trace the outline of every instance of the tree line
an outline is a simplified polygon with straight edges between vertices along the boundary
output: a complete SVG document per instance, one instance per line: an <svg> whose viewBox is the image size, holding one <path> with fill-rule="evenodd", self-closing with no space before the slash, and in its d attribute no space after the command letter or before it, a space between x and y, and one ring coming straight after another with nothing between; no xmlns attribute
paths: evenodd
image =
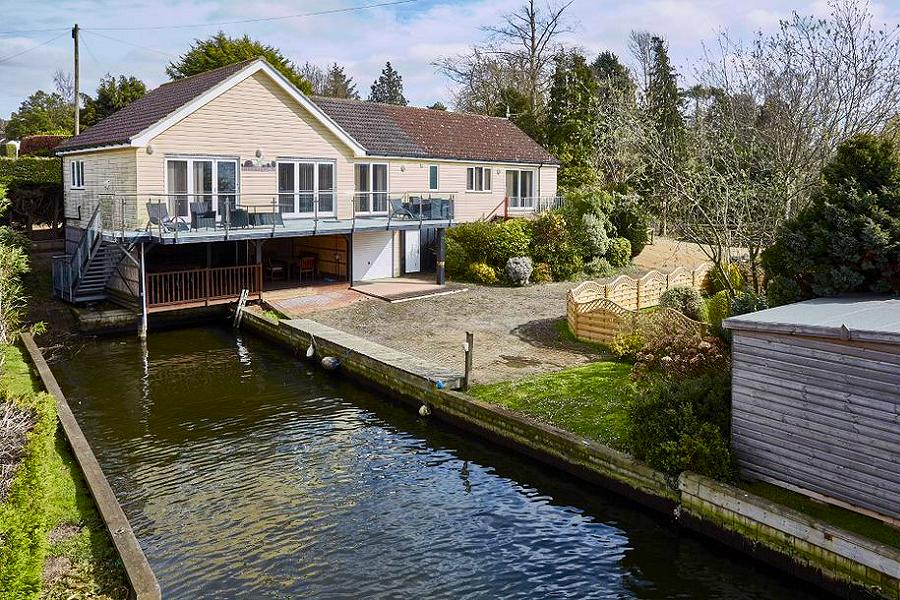
<svg viewBox="0 0 900 600"><path fill-rule="evenodd" d="M335 62L325 68L306 62L300 67L285 57L279 49L252 39L248 36L230 37L221 32L207 39L194 41L189 50L166 66L166 73L173 80L191 76L216 68L261 56L304 93L337 98L361 99L357 84L342 65ZM25 136L42 134L71 135L74 131L74 85L72 75L59 70L54 74L54 91L39 90L30 95L6 121L0 120L0 134L10 139L20 139ZM81 93L81 126L87 128L146 94L148 86L134 75L106 75L100 80L94 96ZM409 104L403 92L402 77L389 60L371 86L368 101L404 105ZM437 101L430 108L446 111L446 106Z"/></svg>

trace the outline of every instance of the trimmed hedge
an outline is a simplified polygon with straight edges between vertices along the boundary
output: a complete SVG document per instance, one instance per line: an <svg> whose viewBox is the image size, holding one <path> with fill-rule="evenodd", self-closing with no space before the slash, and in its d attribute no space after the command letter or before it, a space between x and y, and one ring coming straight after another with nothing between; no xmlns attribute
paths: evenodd
<svg viewBox="0 0 900 600"><path fill-rule="evenodd" d="M46 483L48 479L55 439L56 425L55 400L45 392L14 395L8 389L0 389L0 395L5 400L32 411L35 416L35 425L28 435L23 457L8 494L0 505L0 538L3 542L0 546L0 600L8 600L39 597L41 589L41 576L45 555L47 551L49 522L47 512L48 489ZM7 352L7 363L19 356L16 352Z"/></svg>
<svg viewBox="0 0 900 600"><path fill-rule="evenodd" d="M27 157L14 158L0 157L0 184L9 188L19 185L34 184L62 184L61 160L57 158Z"/></svg>

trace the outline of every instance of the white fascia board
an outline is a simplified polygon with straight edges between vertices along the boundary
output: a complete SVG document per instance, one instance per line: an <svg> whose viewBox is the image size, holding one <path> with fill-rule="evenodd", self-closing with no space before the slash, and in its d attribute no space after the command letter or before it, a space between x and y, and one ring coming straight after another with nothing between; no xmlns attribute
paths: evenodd
<svg viewBox="0 0 900 600"><path fill-rule="evenodd" d="M554 163L502 161L492 160L458 159L440 158L418 157L413 157L397 155L365 155L365 159L379 160L402 161L423 163L442 163L465 164L476 166L490 165L494 166L527 167L559 168L559 165Z"/></svg>
<svg viewBox="0 0 900 600"><path fill-rule="evenodd" d="M257 60L205 92L166 117L152 125L131 139L130 146L144 147L155 137L182 120L203 106L231 89L259 71L265 72L289 95L302 106L352 150L355 156L365 156L365 149L356 140L351 137L282 75L262 60Z"/></svg>
<svg viewBox="0 0 900 600"><path fill-rule="evenodd" d="M53 154L60 156L101 152L109 150L124 149L133 147L128 143L119 143L121 144L94 146L75 149L58 151Z"/></svg>

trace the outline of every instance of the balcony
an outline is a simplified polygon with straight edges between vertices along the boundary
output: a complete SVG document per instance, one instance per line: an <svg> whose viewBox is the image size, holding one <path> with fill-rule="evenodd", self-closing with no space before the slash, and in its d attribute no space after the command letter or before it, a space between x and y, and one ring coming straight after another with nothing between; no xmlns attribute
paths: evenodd
<svg viewBox="0 0 900 600"><path fill-rule="evenodd" d="M99 200L103 237L112 241L153 241L159 243L191 243L350 233L361 231L450 227L454 217L454 194L415 193L393 194L381 192L355 192L347 195L310 193L266 195L242 194L216 195L157 194L143 195L101 195Z"/></svg>

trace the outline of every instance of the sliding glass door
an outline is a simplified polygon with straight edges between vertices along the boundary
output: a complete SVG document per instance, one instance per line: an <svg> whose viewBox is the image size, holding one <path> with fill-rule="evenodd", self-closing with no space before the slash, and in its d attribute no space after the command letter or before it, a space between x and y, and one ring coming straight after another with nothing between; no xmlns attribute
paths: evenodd
<svg viewBox="0 0 900 600"><path fill-rule="evenodd" d="M355 211L360 214L382 214L387 212L388 206L389 181L387 164L377 163L373 164L355 164L355 184L356 188L355 199Z"/></svg>
<svg viewBox="0 0 900 600"><path fill-rule="evenodd" d="M506 172L506 195L509 201L509 207L512 209L529 209L534 207L534 171L528 170L516 170L508 169Z"/></svg>
<svg viewBox="0 0 900 600"><path fill-rule="evenodd" d="M278 162L278 177L279 211L286 216L305 218L324 216L333 216L335 212L335 165L331 162L293 161Z"/></svg>
<svg viewBox="0 0 900 600"><path fill-rule="evenodd" d="M218 214L224 214L226 201L232 209L238 201L238 188L237 161L230 159L180 158L167 160L166 171L166 191L168 195L168 204L171 216L188 218L191 212L199 212L214 211Z"/></svg>

